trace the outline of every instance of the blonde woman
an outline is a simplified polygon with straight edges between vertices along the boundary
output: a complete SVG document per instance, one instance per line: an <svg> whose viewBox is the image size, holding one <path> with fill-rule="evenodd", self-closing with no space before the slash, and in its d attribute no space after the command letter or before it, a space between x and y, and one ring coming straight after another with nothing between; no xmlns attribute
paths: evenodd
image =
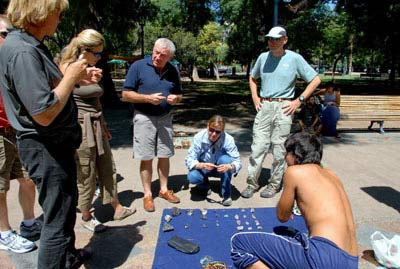
<svg viewBox="0 0 400 269"><path fill-rule="evenodd" d="M191 146L185 159L185 163L189 171L187 178L190 184L194 184L207 195L211 194L209 181L208 177L220 177L220 194L222 198L221 204L224 206L232 206L231 189L231 181L232 175L236 174L240 171L242 164L239 152L232 136L225 132L225 119L219 115L213 115L208 122L207 128L199 132L195 135Z"/></svg>
<svg viewBox="0 0 400 269"><path fill-rule="evenodd" d="M68 8L68 0L39 0L35 1L23 0L10 0L7 10L7 16L15 30L9 33L4 41L0 51L0 81L3 99L6 110L7 116L12 126L17 132L17 143L21 159L30 177L37 186L39 202L43 210L44 219L41 234L37 268L55 269L62 268L78 268L90 255L89 251L75 249L75 238L74 229L76 218L77 191L75 153L81 142L81 130L77 118L77 109L71 93L77 83L87 84L97 83L101 77L100 69L89 67L86 60L71 63L68 69L62 74L57 65L52 61L52 56L43 41L45 37L54 35L61 18L61 13Z"/></svg>
<svg viewBox="0 0 400 269"><path fill-rule="evenodd" d="M77 151L78 155L77 163L78 173L78 188L79 192L78 207L82 214L82 226L93 232L98 232L103 231L106 227L99 222L91 213L90 210L96 187L96 176L99 182L101 195L103 203L110 203L115 211L114 216L114 220L121 220L133 214L137 210L124 207L120 204L118 198L117 183L115 175L115 168L112 154L108 140L112 138L111 134L108 129L103 115L99 97L103 94L103 90L97 83L96 85L76 87L73 92L74 98L78 107L78 118L82 128L83 136L82 143ZM77 61L86 60L89 65L93 66L100 60L104 46L105 41L103 36L95 30L91 29L86 29L77 35L63 51L60 63L60 67L63 72L67 71L70 65Z"/></svg>

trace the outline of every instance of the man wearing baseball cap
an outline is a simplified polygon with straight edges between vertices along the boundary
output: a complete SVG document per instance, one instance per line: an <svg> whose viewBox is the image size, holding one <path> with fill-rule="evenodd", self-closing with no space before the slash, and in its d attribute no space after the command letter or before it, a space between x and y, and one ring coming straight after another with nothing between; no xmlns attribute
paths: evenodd
<svg viewBox="0 0 400 269"><path fill-rule="evenodd" d="M273 160L270 179L266 187L260 194L261 197L268 198L272 197L280 191L285 165L284 157L285 153L284 143L290 132L293 114L300 106L302 102L308 98L321 82L315 70L306 62L302 56L292 51L285 49L284 46L288 41L287 32L283 27L277 26L272 28L266 36L268 43L269 51L261 53L252 69L249 80L250 88L254 105L257 112L253 127L253 139L248 169L247 186L245 190L241 192L242 197L249 198L259 189L258 180L264 159L270 149L273 155ZM305 89L298 98L295 98L295 85L298 78L305 80L308 84ZM261 87L259 93L257 87L257 79L261 78Z"/></svg>

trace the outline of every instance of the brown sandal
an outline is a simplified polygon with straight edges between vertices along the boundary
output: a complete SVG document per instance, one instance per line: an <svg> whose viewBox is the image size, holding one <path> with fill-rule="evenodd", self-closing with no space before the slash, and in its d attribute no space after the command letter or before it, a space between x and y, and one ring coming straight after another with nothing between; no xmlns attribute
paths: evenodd
<svg viewBox="0 0 400 269"><path fill-rule="evenodd" d="M122 207L124 208L123 210L119 212L115 212L114 215L114 220L116 220L120 221L130 216L136 212L136 208L131 209L131 208L126 207Z"/></svg>

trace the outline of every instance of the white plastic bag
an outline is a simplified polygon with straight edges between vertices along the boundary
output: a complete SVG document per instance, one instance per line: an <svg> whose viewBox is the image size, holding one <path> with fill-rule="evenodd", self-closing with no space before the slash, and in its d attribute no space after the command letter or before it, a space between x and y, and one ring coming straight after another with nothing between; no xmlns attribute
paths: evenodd
<svg viewBox="0 0 400 269"><path fill-rule="evenodd" d="M382 265L388 268L400 268L400 236L396 235L391 239L389 239L380 232L376 230L371 236L371 242L375 257L378 262Z"/></svg>

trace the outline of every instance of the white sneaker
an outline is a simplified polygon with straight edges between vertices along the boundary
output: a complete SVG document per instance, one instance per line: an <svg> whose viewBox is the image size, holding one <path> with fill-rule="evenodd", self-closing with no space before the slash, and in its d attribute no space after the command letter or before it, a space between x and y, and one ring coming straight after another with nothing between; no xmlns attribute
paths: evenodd
<svg viewBox="0 0 400 269"><path fill-rule="evenodd" d="M93 217L88 221L83 221L82 219L82 226L92 232L98 233L101 232L105 231L107 228L107 226L106 226L101 223L94 217Z"/></svg>
<svg viewBox="0 0 400 269"><path fill-rule="evenodd" d="M19 235L14 231L12 231L7 237L3 238L0 235L0 250L8 250L17 253L24 253L28 252L36 248L36 244L26 239Z"/></svg>

